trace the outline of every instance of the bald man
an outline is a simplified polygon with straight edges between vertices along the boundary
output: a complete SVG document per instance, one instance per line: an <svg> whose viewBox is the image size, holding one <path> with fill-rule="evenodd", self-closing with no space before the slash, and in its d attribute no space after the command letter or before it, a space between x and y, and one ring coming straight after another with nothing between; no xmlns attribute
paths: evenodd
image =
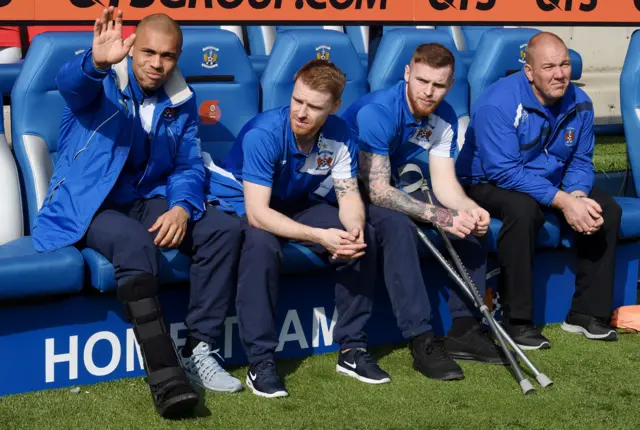
<svg viewBox="0 0 640 430"><path fill-rule="evenodd" d="M35 221L33 239L36 249L45 253L71 244L99 252L113 264L118 298L124 304L125 317L132 325L143 357L147 379L157 411L162 417L177 417L190 414L200 397L190 384L190 379L212 391L233 392L242 389L241 383L222 368L215 344L226 315L235 285L242 233L240 221L204 204L204 168L198 136L198 109L194 93L176 68L183 41L179 25L166 15L153 15L143 20L130 38L122 39L122 14L111 7L96 20L92 48L63 65L55 81L67 105L63 113L56 166L43 206ZM178 353L172 340L158 300L159 249L176 249L193 260L190 270L190 298L185 322L189 333L184 348Z"/></svg>
<svg viewBox="0 0 640 430"><path fill-rule="evenodd" d="M612 309L615 253L621 214L621 209L611 196L593 187L594 116L592 103L587 94L570 82L571 66L568 50L562 40L552 33L543 32L535 35L528 43L527 60L523 70L500 80L487 89L473 108L471 122L465 137L465 143L456 163L457 173L469 196L489 211L492 217L503 220L498 239L498 259L502 273L505 327L522 349L545 349L550 347L549 341L533 323L533 265L537 233L544 224L546 213L555 212L575 233L575 246L577 253L576 289L570 309L562 327L566 331L583 334L589 339L617 341L617 333L609 324Z"/></svg>

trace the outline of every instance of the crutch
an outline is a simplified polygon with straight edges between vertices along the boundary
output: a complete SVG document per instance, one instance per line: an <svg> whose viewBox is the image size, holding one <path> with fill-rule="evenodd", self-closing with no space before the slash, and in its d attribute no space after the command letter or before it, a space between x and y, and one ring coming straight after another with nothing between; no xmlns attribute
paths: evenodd
<svg viewBox="0 0 640 430"><path fill-rule="evenodd" d="M506 343L512 347L534 374L539 384L544 388L549 386L553 383L549 378L538 370L503 328L498 324L486 305L458 255L454 249L448 237L441 227L434 224L440 234L451 257L460 274L460 276L446 259L432 243L420 228L414 223L416 229L420 238L443 266L459 287L473 302L488 322L509 362L524 394L530 394L535 392L533 385L526 379ZM429 188L423 176L421 181L410 186L404 187L405 191L412 192L418 189L422 191L429 204L433 204ZM405 165L401 170L401 175L409 171L418 172L422 177L422 172L420 168L414 165Z"/></svg>

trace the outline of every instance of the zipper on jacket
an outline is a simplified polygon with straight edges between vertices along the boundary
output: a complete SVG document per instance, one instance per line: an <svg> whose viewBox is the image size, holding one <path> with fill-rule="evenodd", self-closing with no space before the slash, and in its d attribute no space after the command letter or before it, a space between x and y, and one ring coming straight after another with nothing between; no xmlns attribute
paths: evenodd
<svg viewBox="0 0 640 430"><path fill-rule="evenodd" d="M171 130L169 126L167 126L167 130L168 130L171 137L174 142L174 154L177 154L177 142L172 131Z"/></svg>
<svg viewBox="0 0 640 430"><path fill-rule="evenodd" d="M80 153L87 149L88 146L91 140L98 130L108 122L114 117L116 116L119 111L116 111L113 115L108 118L101 124L95 129L87 141L83 148L82 148L74 155L73 160L76 160Z"/></svg>
<svg viewBox="0 0 640 430"><path fill-rule="evenodd" d="M50 203L56 191L61 185L65 180L67 178L62 178L53 188L51 191L48 201L48 203Z"/></svg>

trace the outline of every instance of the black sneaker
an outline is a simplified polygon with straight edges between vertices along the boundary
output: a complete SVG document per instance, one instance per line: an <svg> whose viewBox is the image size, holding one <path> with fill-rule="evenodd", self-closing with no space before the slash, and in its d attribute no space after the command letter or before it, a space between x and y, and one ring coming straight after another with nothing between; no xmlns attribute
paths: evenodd
<svg viewBox="0 0 640 430"><path fill-rule="evenodd" d="M612 341L618 341L618 336L617 331L601 319L591 316L570 311L567 317L561 327L564 331L582 334L589 339L595 340Z"/></svg>
<svg viewBox="0 0 640 430"><path fill-rule="evenodd" d="M481 362L500 365L507 365L509 362L501 349L489 336L486 330L480 324L475 324L464 334L455 336L449 335L445 341L445 347L451 358L458 360L465 360Z"/></svg>
<svg viewBox="0 0 640 430"><path fill-rule="evenodd" d="M246 381L247 386L257 395L263 397L271 398L288 396L288 393L281 379L277 374L276 369L275 362L270 359L262 361L255 365L250 366L247 374Z"/></svg>
<svg viewBox="0 0 640 430"><path fill-rule="evenodd" d="M449 355L444 346L444 342L440 339L436 339L433 332L426 332L412 339L410 346L413 362L414 369L431 379L442 380L459 380L464 379L463 371Z"/></svg>
<svg viewBox="0 0 640 430"><path fill-rule="evenodd" d="M532 324L522 324L502 323L505 330L515 342L522 350L527 350L550 349L550 342L546 337L542 335L540 328Z"/></svg>
<svg viewBox="0 0 640 430"><path fill-rule="evenodd" d="M363 348L354 348L345 352L340 351L338 355L338 361L335 369L340 373L353 377L363 382L370 384L381 384L390 382L390 377L386 372L382 370L368 352Z"/></svg>

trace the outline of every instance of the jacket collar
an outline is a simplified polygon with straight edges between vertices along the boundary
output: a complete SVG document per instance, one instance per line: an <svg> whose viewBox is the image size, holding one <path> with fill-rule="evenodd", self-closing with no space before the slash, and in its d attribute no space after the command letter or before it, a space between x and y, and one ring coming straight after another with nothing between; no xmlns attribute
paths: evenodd
<svg viewBox="0 0 640 430"><path fill-rule="evenodd" d="M193 94L178 68L177 67L163 86L163 90L172 106L176 106L188 100ZM117 84L121 92L125 92L129 83L129 67L130 57L128 56L120 62L114 65L113 69L115 72Z"/></svg>
<svg viewBox="0 0 640 430"><path fill-rule="evenodd" d="M523 89L522 93L522 103L524 107L537 110L543 113L547 110L545 108L535 95L526 75L523 69L519 72L520 78L520 82ZM560 102L560 116L566 113L576 106L576 94L574 84L570 83L563 97Z"/></svg>

